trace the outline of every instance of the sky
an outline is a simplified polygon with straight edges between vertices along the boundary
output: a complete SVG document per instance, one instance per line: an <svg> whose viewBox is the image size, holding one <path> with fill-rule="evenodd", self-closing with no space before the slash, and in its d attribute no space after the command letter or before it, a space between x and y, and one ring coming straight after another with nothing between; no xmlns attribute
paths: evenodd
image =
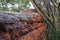
<svg viewBox="0 0 60 40"><path fill-rule="evenodd" d="M30 5L29 9L34 9L34 7L32 3L30 1L29 3Z"/></svg>

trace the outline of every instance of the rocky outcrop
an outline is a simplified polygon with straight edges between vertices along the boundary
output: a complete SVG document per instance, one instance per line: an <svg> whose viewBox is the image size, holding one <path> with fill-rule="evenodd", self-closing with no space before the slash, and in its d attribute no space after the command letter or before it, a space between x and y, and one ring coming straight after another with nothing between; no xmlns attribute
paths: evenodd
<svg viewBox="0 0 60 40"><path fill-rule="evenodd" d="M46 34L45 36L46 29L44 21L42 15L39 15L36 11L32 10L26 10L20 13L16 14L11 15L13 14L8 14L0 13L0 40L46 40Z"/></svg>

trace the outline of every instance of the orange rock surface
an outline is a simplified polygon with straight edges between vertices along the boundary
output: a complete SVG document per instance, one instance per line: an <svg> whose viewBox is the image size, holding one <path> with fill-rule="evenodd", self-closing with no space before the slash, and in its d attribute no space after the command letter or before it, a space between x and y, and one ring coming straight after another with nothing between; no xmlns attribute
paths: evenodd
<svg viewBox="0 0 60 40"><path fill-rule="evenodd" d="M39 14L39 13L32 9L29 9L29 10L24 10L22 13L25 13L20 15L25 15L21 17L21 16L13 16L13 15L8 15L8 16L5 16L6 14L4 14L2 15L3 17L1 17L1 15L0 15L0 19L1 20L0 23L1 25L0 25L0 31L1 33L0 33L0 40L46 40L46 34L45 33L46 33L46 27L44 22L43 16ZM8 19L6 20L6 19ZM4 27L2 28L2 27ZM4 18L4 19L3 19ZM2 25L3 25L3 26ZM4 28L4 29L3 29ZM5 31L4 31L5 30Z"/></svg>

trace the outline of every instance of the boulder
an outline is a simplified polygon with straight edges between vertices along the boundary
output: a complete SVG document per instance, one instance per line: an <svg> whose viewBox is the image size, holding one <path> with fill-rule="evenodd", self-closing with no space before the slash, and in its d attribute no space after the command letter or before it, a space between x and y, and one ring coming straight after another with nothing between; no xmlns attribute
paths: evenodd
<svg viewBox="0 0 60 40"><path fill-rule="evenodd" d="M46 28L44 21L43 16L39 14L39 13L32 9L28 9L30 10L25 10L20 13L15 14L14 12L12 16L12 14L8 14L0 13L0 40L46 40L46 34L45 36Z"/></svg>

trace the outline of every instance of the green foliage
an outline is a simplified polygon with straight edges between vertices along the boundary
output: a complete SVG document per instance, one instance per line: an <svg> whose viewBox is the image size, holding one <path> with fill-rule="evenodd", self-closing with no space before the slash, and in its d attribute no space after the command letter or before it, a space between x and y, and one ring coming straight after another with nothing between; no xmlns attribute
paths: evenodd
<svg viewBox="0 0 60 40"><path fill-rule="evenodd" d="M29 5L29 0L0 0L0 4L1 2L0 6L1 4L0 8L3 8L0 10L7 11L5 10L10 11L17 11L17 12L26 8L28 8L27 5ZM8 6L12 6L13 7L8 8ZM16 8L16 4L18 4L17 6ZM5 4L5 8L4 6ZM9 5L9 4L10 4L11 5ZM15 5L15 6L14 7L14 5ZM10 9L12 10L9 10Z"/></svg>

